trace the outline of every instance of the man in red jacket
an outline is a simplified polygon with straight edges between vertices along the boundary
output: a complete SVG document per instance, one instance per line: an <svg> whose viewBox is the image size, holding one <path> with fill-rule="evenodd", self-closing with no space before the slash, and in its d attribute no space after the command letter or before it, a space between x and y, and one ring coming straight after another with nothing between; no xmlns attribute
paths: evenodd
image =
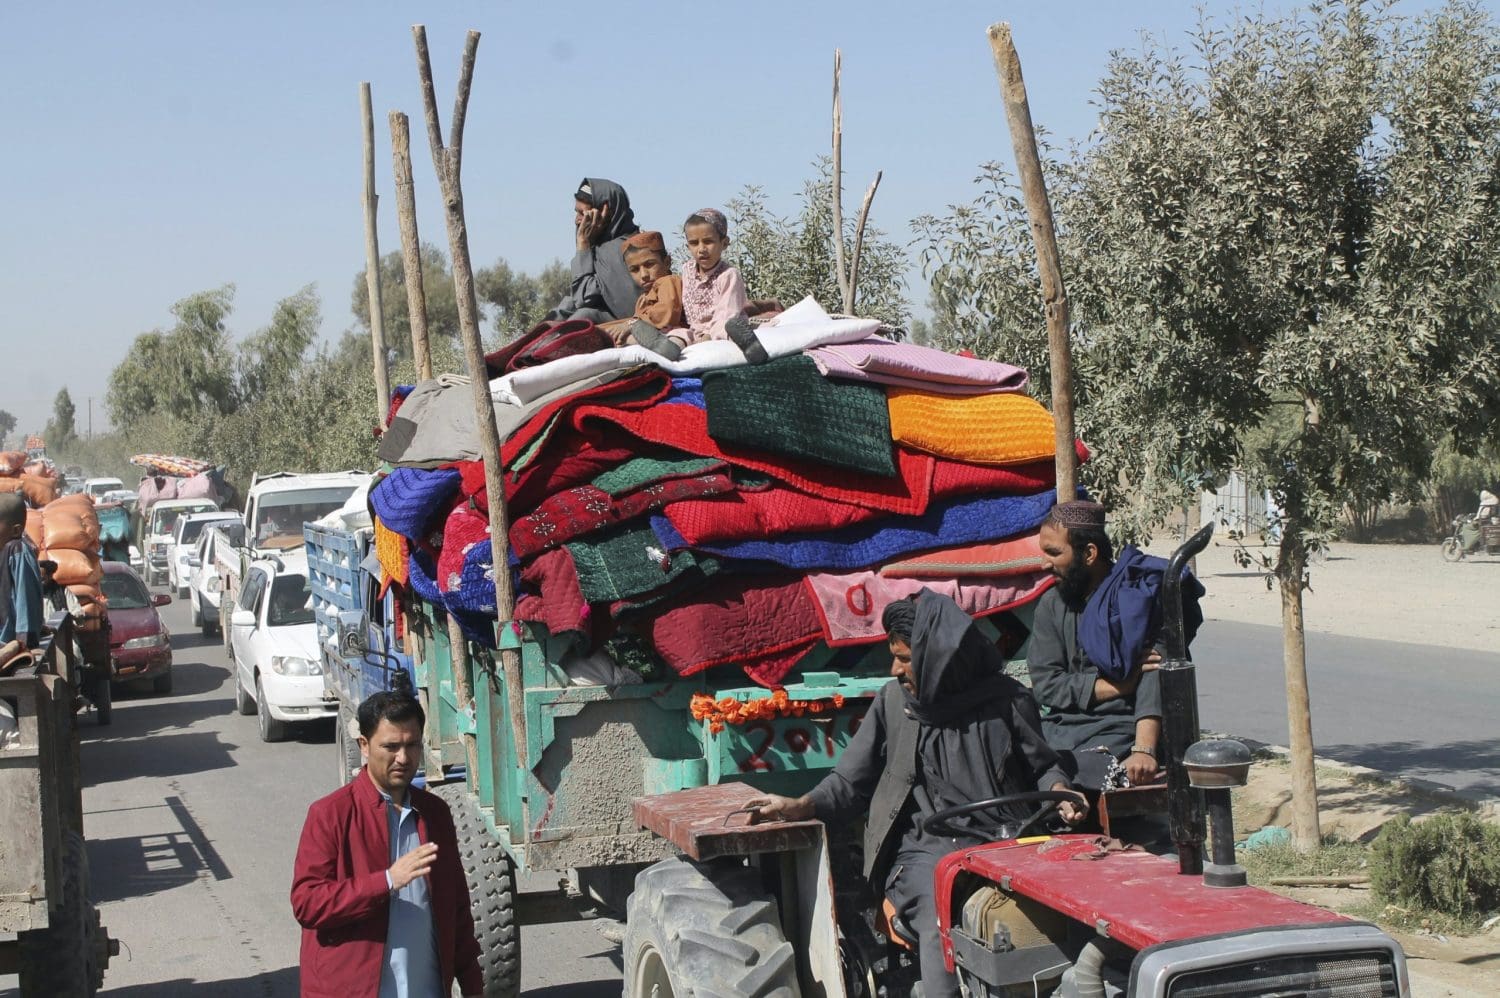
<svg viewBox="0 0 1500 998"><path fill-rule="evenodd" d="M439 797L409 785L420 763L425 716L418 702L408 695L384 692L369 697L358 709L359 742L368 764L349 784L314 803L309 810L297 852L291 896L294 915L302 927L301 992L304 998L429 998L450 995L456 977L465 996L482 994L483 984L467 886L449 808Z"/></svg>

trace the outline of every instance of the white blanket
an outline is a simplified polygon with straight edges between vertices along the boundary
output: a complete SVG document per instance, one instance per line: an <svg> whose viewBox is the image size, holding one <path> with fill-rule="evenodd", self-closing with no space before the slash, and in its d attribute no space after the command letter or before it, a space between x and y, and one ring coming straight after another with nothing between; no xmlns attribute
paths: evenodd
<svg viewBox="0 0 1500 998"><path fill-rule="evenodd" d="M498 403L521 405L558 388L604 372L650 364L676 375L691 375L710 370L747 364L739 347L729 340L709 340L687 346L676 362L636 345L565 357L536 367L523 369L490 381L491 397ZM878 320L857 318L832 318L810 296L755 331L770 359L787 356L818 346L854 342L874 334L879 327Z"/></svg>

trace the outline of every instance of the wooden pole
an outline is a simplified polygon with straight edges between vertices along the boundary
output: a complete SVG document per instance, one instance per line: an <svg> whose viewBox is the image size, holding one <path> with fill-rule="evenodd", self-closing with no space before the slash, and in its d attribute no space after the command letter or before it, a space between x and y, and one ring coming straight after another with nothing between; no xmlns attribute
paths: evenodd
<svg viewBox="0 0 1500 998"><path fill-rule="evenodd" d="M836 277L841 297L842 312L850 315L853 304L850 283L846 267L843 241L842 188L842 154L841 51L835 49L833 81L831 195L832 229L835 254Z"/></svg>
<svg viewBox="0 0 1500 998"><path fill-rule="evenodd" d="M367 265L367 288L375 384L377 389L378 423L383 427L390 405L390 391L383 323L377 228L377 207L378 197L375 191L374 136L370 84L362 81L360 88L364 141L364 210Z"/></svg>
<svg viewBox="0 0 1500 998"><path fill-rule="evenodd" d="M1076 464L1071 352L1069 333L1069 305L1064 285L1052 211L1043 175L1020 62L1007 22L990 26L988 33L1000 83L1020 181L1028 212L1037 255L1049 341L1052 405L1055 427L1057 495L1060 502L1076 496Z"/></svg>
<svg viewBox="0 0 1500 998"><path fill-rule="evenodd" d="M502 476L500 443L489 387L479 325L479 317L463 207L461 172L463 131L480 33L472 30L467 33L447 146L443 144L424 25L413 26L425 117L434 166L442 188L459 317L460 334L474 398L475 419L484 464L494 568L501 665L518 767L526 768L527 748L523 679L518 648L509 647L513 625L514 599L512 580L507 561L508 514Z"/></svg>
<svg viewBox="0 0 1500 998"><path fill-rule="evenodd" d="M883 171L877 171L874 179L864 196L857 222L855 240L850 265L846 314L853 315L857 300L858 278L865 230L871 205L877 189L883 175Z"/></svg>
<svg viewBox="0 0 1500 998"><path fill-rule="evenodd" d="M397 206L414 362L420 380L430 380L434 377L427 322L425 292L410 153L409 121L407 115L393 110L389 115Z"/></svg>

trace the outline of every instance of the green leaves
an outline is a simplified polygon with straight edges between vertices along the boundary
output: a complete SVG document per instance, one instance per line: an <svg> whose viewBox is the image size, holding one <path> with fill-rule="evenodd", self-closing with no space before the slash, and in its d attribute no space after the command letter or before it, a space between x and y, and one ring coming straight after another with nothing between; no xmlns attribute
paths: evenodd
<svg viewBox="0 0 1500 998"><path fill-rule="evenodd" d="M1271 489L1299 543L1316 548L1346 508L1410 493L1426 473L1436 442L1450 428L1466 439L1493 429L1500 406L1500 345L1495 274L1500 270L1500 231L1494 206L1500 193L1500 41L1486 14L1464 1L1418 19L1395 17L1387 5L1317 3L1293 17L1249 16L1219 23L1205 16L1183 51L1148 40L1140 52L1116 54L1098 88L1099 128L1086 146L1044 153L1073 313L1077 422L1096 455L1083 472L1091 487L1120 510L1125 534L1143 533L1193 496L1202 477L1239 465ZM1030 366L1039 391L1047 386L1044 327L1029 230L1011 178L993 164L984 168L975 202L917 222L938 314L959 330L948 343Z"/></svg>

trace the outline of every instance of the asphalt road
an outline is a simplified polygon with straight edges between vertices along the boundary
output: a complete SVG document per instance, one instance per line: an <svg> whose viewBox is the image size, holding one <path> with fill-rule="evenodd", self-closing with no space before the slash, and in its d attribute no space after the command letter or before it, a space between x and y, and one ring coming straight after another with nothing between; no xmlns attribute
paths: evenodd
<svg viewBox="0 0 1500 998"><path fill-rule="evenodd" d="M293 857L306 807L336 784L333 732L326 722L277 745L260 743L253 719L233 712L233 682L218 638L204 641L189 627L186 605L175 603L164 611L174 634L176 685L173 695L119 694L112 727L98 728L90 714L81 720L85 818L94 894L110 932L123 944L106 977L105 994L153 998L212 993L217 998L294 998L298 992L298 931L287 902ZM1322 755L1500 795L1500 748L1495 739L1500 708L1500 655L1312 635L1308 643L1316 738ZM1286 730L1278 629L1210 621L1195 645L1205 726L1284 745ZM523 929L523 986L528 998L612 998L620 993L619 949L587 922ZM0 998L14 995L14 978L0 977ZM522 886L546 890L554 881L538 875Z"/></svg>
<svg viewBox="0 0 1500 998"><path fill-rule="evenodd" d="M172 696L117 691L112 726L100 729L90 713L80 719L86 834L94 897L111 935L121 940L121 953L110 962L103 994L142 998L212 995L216 998L296 998L299 991L298 961L299 933L288 900L295 849L308 804L335 788L337 766L330 722L305 729L286 742L268 745L259 741L254 718L234 714L232 676L218 637L203 640L189 624L187 604L175 603L164 610L173 635L175 686ZM618 948L587 923L523 929L523 985L532 998L602 998L620 995ZM0 998L15 996L15 977L0 975ZM551 887L546 878L532 878L531 889Z"/></svg>
<svg viewBox="0 0 1500 998"><path fill-rule="evenodd" d="M1315 746L1320 756L1490 796L1500 796L1500 654L1311 633L1307 639L1307 661ZM1280 628L1211 621L1205 624L1193 646L1200 693L1200 718L1205 727L1283 746L1288 742Z"/></svg>

